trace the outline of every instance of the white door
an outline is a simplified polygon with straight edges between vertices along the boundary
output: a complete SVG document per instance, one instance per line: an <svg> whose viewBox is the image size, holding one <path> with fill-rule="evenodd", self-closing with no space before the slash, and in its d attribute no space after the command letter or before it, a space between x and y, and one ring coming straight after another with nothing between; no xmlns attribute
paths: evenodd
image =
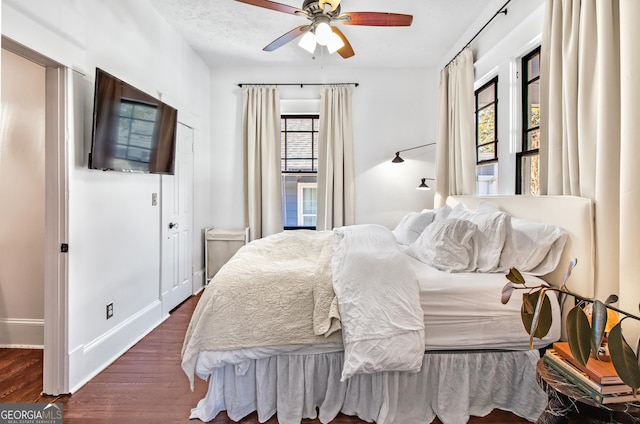
<svg viewBox="0 0 640 424"><path fill-rule="evenodd" d="M161 221L162 228L161 265L161 300L163 304L163 314L168 313L192 294L192 256L193 234L192 228L193 212L193 129L178 123L174 176L164 174L161 178L161 202L162 206Z"/></svg>

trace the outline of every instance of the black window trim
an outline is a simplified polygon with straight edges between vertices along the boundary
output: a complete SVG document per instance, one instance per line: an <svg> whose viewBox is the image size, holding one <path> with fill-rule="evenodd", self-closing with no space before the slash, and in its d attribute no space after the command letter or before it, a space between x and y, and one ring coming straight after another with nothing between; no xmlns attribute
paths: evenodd
<svg viewBox="0 0 640 424"><path fill-rule="evenodd" d="M530 59L537 55L541 55L541 46L538 46L521 58L521 72L522 78L521 91L522 95L521 102L522 133L521 146L521 151L516 153L516 171L515 194L523 194L523 186L522 171L523 159L528 156L532 156L539 155L539 148L531 149L527 149L528 145L528 134L533 131L541 129L539 126L529 128L528 121L528 88L531 83L540 80L540 72L535 78L529 78L527 68L527 64Z"/></svg>
<svg viewBox="0 0 640 424"><path fill-rule="evenodd" d="M281 175L301 175L308 174L313 175L318 173L317 168L317 162L318 158L313 158L313 153L317 137L312 136L317 133L319 138L319 131L313 131L313 121L311 131L294 131L297 133L312 133L311 148L311 158L295 158L298 159L310 159L312 162L312 170L286 170L286 162L288 158L285 152L281 152L281 160L285 160L285 170L281 170ZM319 121L319 113L299 114L291 114L281 113L281 120L285 119L285 134L287 133L286 128L286 119L315 119ZM316 230L317 226L283 226L283 230L289 231L302 230ZM286 137L285 135L285 147L286 145Z"/></svg>
<svg viewBox="0 0 640 424"><path fill-rule="evenodd" d="M313 157L314 148L317 142L317 136L313 135L319 133L319 131L313 131L313 120L312 123L312 129L303 131L292 131L290 132L303 133L312 133L311 142L311 157L301 158L296 158L294 159L311 160L312 166L311 165L312 170L287 170L287 160L290 159L285 152L281 152L281 160L284 160L285 170L281 170L281 174L317 174L317 158ZM309 114L281 114L281 119L285 119L285 150L287 144L286 135L289 131L286 128L286 119L304 119L319 120L319 114L315 113L311 113Z"/></svg>
<svg viewBox="0 0 640 424"><path fill-rule="evenodd" d="M497 75L484 84L474 92L475 130L476 158L476 165L483 165L499 161L498 152L498 77ZM479 133L478 132L478 112L485 109L493 104L495 110L494 117L494 141L480 144L478 142ZM478 108L478 93L492 85L494 85L494 102L488 104L481 108ZM479 148L485 146L491 145L492 143L494 146L494 158L482 160L479 160Z"/></svg>

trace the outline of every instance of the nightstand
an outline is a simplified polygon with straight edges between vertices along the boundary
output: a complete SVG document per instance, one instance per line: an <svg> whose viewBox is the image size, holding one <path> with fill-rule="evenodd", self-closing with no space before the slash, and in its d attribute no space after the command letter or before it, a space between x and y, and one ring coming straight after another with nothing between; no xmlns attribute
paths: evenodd
<svg viewBox="0 0 640 424"><path fill-rule="evenodd" d="M541 358L537 364L537 377L538 383L548 395L549 401L547 408L537 420L537 424L591 423L607 423L640 424L640 393L638 402L609 404L604 405L596 402L589 396L546 364Z"/></svg>

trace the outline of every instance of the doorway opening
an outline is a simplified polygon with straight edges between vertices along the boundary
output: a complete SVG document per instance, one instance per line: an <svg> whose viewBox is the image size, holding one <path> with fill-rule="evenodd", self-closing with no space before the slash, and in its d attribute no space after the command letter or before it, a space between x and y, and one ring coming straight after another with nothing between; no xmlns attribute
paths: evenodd
<svg viewBox="0 0 640 424"><path fill-rule="evenodd" d="M3 37L1 49L44 68L44 109L41 118L44 124L42 149L44 149L44 170L39 169L44 175L44 200L44 232L40 234L43 252L42 267L44 271L41 297L43 301L44 327L42 333L42 344L44 348L43 375L43 392L52 396L69 392L66 343L67 335L66 307L67 303L67 275L68 261L65 247L68 237L67 199L66 195L68 182L66 117L67 69L58 63L10 39ZM3 71L0 75L5 83L5 76Z"/></svg>

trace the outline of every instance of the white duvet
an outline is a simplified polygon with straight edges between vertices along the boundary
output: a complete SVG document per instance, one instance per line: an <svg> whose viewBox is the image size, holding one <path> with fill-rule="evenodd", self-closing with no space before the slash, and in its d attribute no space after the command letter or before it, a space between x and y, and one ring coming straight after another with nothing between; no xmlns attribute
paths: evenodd
<svg viewBox="0 0 640 424"><path fill-rule="evenodd" d="M345 350L344 380L355 374L364 374L382 371L419 371L424 351L424 326L418 284L407 263L408 258L399 248L392 232L384 227L373 225L357 225L325 232L303 231L284 232L255 241L241 249L216 275L203 294L191 319L182 350L182 366L192 383L200 353L210 351L229 352L221 356L222 362L233 363L241 369L243 359L257 359L244 355L247 348L259 348L268 351L271 346L284 346L332 344L342 340Z"/></svg>
<svg viewBox="0 0 640 424"><path fill-rule="evenodd" d="M384 227L376 225L358 225L334 229L334 254L332 262L333 286L337 297L342 327L345 355L341 381L357 374L367 374L382 371L399 371L418 372L421 368L424 351L424 324L418 282L408 262L409 258L400 249L392 232Z"/></svg>

